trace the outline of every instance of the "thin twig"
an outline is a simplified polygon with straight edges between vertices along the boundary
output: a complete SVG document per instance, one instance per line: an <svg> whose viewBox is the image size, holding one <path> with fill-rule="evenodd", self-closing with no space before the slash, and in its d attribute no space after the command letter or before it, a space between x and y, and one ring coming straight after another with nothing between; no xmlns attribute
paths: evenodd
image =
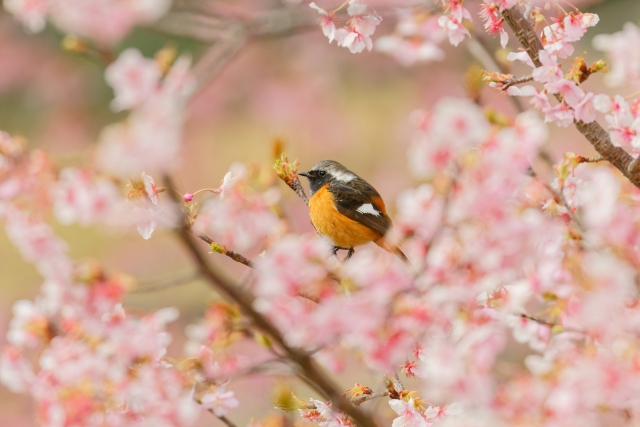
<svg viewBox="0 0 640 427"><path fill-rule="evenodd" d="M502 87L501 88L502 91L506 91L511 86L531 81L533 80L533 76L531 75L527 75L525 76L517 77L513 77L505 81Z"/></svg>
<svg viewBox="0 0 640 427"><path fill-rule="evenodd" d="M154 285L144 286L140 288L134 290L129 293L134 294L152 292L163 290L185 284L192 283L200 277L199 273L191 273L191 274L171 280L159 283ZM155 282L159 282L157 279Z"/></svg>
<svg viewBox="0 0 640 427"><path fill-rule="evenodd" d="M583 163L595 163L606 160L601 156L594 156L592 157L580 157L580 162Z"/></svg>
<svg viewBox="0 0 640 427"><path fill-rule="evenodd" d="M395 387L396 392L400 393L401 392L405 390L405 389L396 371L394 371L393 374L393 380L392 378L394 389Z"/></svg>
<svg viewBox="0 0 640 427"><path fill-rule="evenodd" d="M613 165L636 186L640 189L640 168L635 167L629 168L634 159L624 149L614 146L611 141L610 136L596 121L589 123L585 123L581 121L573 121L576 127L594 147L599 154ZM529 21L523 15L518 6L503 11L502 14L509 25L536 67L540 67L542 65L539 59L539 52L544 49L542 44ZM561 96L555 96L561 100Z"/></svg>
<svg viewBox="0 0 640 427"><path fill-rule="evenodd" d="M219 415L221 416L216 415L212 408L207 410L229 427L237 427L235 423L234 423L226 417L223 415Z"/></svg>
<svg viewBox="0 0 640 427"><path fill-rule="evenodd" d="M358 406L367 401L382 397L386 397L390 395L388 390L383 390L385 391L375 392L371 394L366 394L359 397L353 399L352 402L353 405Z"/></svg>
<svg viewBox="0 0 640 427"><path fill-rule="evenodd" d="M226 246L220 244L214 241L204 233L194 232L189 227L189 232L200 239L207 243L213 251L227 256L235 261L251 268L254 268L252 261L240 254L233 251L227 249Z"/></svg>
<svg viewBox="0 0 640 427"><path fill-rule="evenodd" d="M288 184L304 202L308 207L309 204L309 199L300 181L298 176L296 174L296 176L292 183Z"/></svg>
<svg viewBox="0 0 640 427"><path fill-rule="evenodd" d="M340 409L351 417L361 427L375 427L376 424L372 417L349 403L347 399L341 394L338 387L314 360L303 351L292 347L287 343L278 329L265 317L254 309L254 297L249 293L243 292L238 285L210 266L196 245L193 234L189 232L188 227L185 225L176 229L176 233L192 257L203 277L207 279L210 283L224 298L237 304L240 309L253 323L255 327L271 337L272 342L280 347L284 352L287 358L296 364L307 379L314 385L314 389L318 390ZM173 199L175 203L179 205L183 202L170 177L165 175L164 180L167 192Z"/></svg>
<svg viewBox="0 0 640 427"><path fill-rule="evenodd" d="M542 319L522 313L520 317L537 323L543 325L548 326L551 328L557 327L561 327L565 331L569 332L586 333L586 331L578 328L565 327L565 326L555 323L546 321Z"/></svg>

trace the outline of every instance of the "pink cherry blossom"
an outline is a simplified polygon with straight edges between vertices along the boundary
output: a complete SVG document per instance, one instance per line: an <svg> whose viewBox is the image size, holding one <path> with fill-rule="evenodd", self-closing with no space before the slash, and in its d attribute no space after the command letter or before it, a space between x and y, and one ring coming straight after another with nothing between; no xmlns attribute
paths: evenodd
<svg viewBox="0 0 640 427"><path fill-rule="evenodd" d="M109 180L96 176L91 171L72 168L65 168L60 173L59 179L53 187L51 192L54 214L60 223L68 225L76 222L84 226L105 221L118 210L123 201L115 185Z"/></svg>
<svg viewBox="0 0 640 427"><path fill-rule="evenodd" d="M459 402L455 402L441 408L432 406L428 408L425 412L425 417L430 420L438 418L444 418L453 415L453 416L458 415L462 412L462 406Z"/></svg>
<svg viewBox="0 0 640 427"><path fill-rule="evenodd" d="M158 190L156 186L155 180L150 176L143 172L141 177L142 177L145 192L147 196L152 203L157 206L158 204Z"/></svg>
<svg viewBox="0 0 640 427"><path fill-rule="evenodd" d="M587 30L587 28L595 26L599 21L599 15L588 13L576 13L570 12L563 20L564 31L567 41L572 42L580 40Z"/></svg>
<svg viewBox="0 0 640 427"><path fill-rule="evenodd" d="M339 46L345 47L349 49L351 53L361 53L365 48L370 52L373 47L373 42L371 37L382 20L382 18L374 11L369 11L369 7L360 0L349 0L347 11L351 18L347 21L348 26L336 30L334 24L336 18L333 17L334 12L327 12L319 8L313 3L309 5L321 14L320 23L324 33L330 38L330 42L335 38Z"/></svg>
<svg viewBox="0 0 640 427"><path fill-rule="evenodd" d="M551 94L560 94L568 105L575 108L580 101L584 98L585 94L583 90L573 81L563 78L552 81L548 81L545 85L545 89Z"/></svg>
<svg viewBox="0 0 640 427"><path fill-rule="evenodd" d="M57 236L49 226L38 218L11 205L4 205L0 203L0 217L5 223L7 235L17 247L25 260L35 264L39 272L46 277L67 277L71 271L70 261L66 254L68 246L64 241Z"/></svg>
<svg viewBox="0 0 640 427"><path fill-rule="evenodd" d="M155 210L150 208L148 209L137 209L139 219L137 220L136 227L140 235L146 240L150 239L157 226L157 223L154 217L155 215Z"/></svg>
<svg viewBox="0 0 640 427"><path fill-rule="evenodd" d="M358 53L362 52L365 48L369 51L371 51L373 47L373 43L370 37L359 33L353 29L349 30L342 28L336 31L336 39L339 46L346 47L350 50L351 53Z"/></svg>
<svg viewBox="0 0 640 427"><path fill-rule="evenodd" d="M219 189L219 198L223 198L225 194L229 192L236 184L237 179L238 181L238 177L234 177L232 173L233 172L227 172L221 182Z"/></svg>
<svg viewBox="0 0 640 427"><path fill-rule="evenodd" d="M542 65L534 69L532 74L535 81L543 83L555 82L563 78L563 74L562 71L558 65L556 56L544 50L539 51L539 59Z"/></svg>
<svg viewBox="0 0 640 427"><path fill-rule="evenodd" d="M81 0L52 0L50 19L55 25L65 32L92 39L101 44L111 45L119 41L135 26L139 24L148 24L155 21L167 12L171 4L171 0L160 0L151 2L126 0L114 2L107 0L95 0L89 3Z"/></svg>
<svg viewBox="0 0 640 427"><path fill-rule="evenodd" d="M115 97L111 104L111 108L115 111L119 111L138 107L150 99L158 89L162 73L158 64L155 60L144 58L138 50L133 48L125 49L119 56L118 59L107 67L105 71L105 79L110 86L114 89Z"/></svg>
<svg viewBox="0 0 640 427"><path fill-rule="evenodd" d="M416 113L416 120L418 124L418 129L414 134L413 142L410 152L410 164L415 174L424 176L432 174L435 170L448 167L466 150L479 146L487 136L489 131L489 126L481 110L472 102L446 98L439 101L432 114L426 115Z"/></svg>
<svg viewBox="0 0 640 427"><path fill-rule="evenodd" d="M624 26L622 31L610 35L604 34L597 35L593 40L593 44L596 49L607 52L610 58L608 62L610 66L610 72L605 75L605 82L610 86L616 87L625 84L637 85L640 81L640 53L636 50L632 48L640 43L640 27L628 21Z"/></svg>
<svg viewBox="0 0 640 427"><path fill-rule="evenodd" d="M7 0L3 2L4 8L10 13L12 14L28 28L31 32L39 32L43 30L46 24L46 19L51 7L52 0Z"/></svg>
<svg viewBox="0 0 640 427"><path fill-rule="evenodd" d="M233 250L240 251L263 248L270 238L276 238L282 230L280 221L271 208L277 201L279 197L279 192L275 190L261 194L250 194L244 192L240 176L233 177L232 172L228 172L222 182L219 191L220 197L215 198L204 202L199 212L195 227L209 234L215 240Z"/></svg>
<svg viewBox="0 0 640 427"><path fill-rule="evenodd" d="M397 399L390 399L389 404L394 411L398 414L398 417L393 420L392 427L428 427L433 424L426 421L425 417L421 413L416 410L413 398L411 398L408 402Z"/></svg>
<svg viewBox="0 0 640 427"><path fill-rule="evenodd" d="M322 29L324 35L328 38L330 43L335 39L336 30L335 23L339 22L338 18L334 16L335 12L333 11L328 12L322 9L315 4L315 2L310 2L309 6L317 11L321 15L318 19L319 24Z"/></svg>
<svg viewBox="0 0 640 427"><path fill-rule="evenodd" d="M426 61L438 61L444 59L444 53L439 46L444 37L439 26L437 17L429 17L421 23L412 13L405 10L399 10L399 20L394 34L381 37L375 42L374 46L377 50L391 55L403 65L408 66L412 65L417 62Z"/></svg>
<svg viewBox="0 0 640 427"><path fill-rule="evenodd" d="M325 403L314 399L310 399L310 403L314 405L316 409L319 413L321 417L319 424L322 427L342 427L346 425L343 418L340 413L334 411Z"/></svg>
<svg viewBox="0 0 640 427"><path fill-rule="evenodd" d="M508 61L513 61L518 60L533 68L535 67L531 59L526 51L525 51L521 48L519 48L517 52L510 52L507 56Z"/></svg>
<svg viewBox="0 0 640 427"><path fill-rule="evenodd" d="M449 41L453 46L457 46L464 40L465 36L470 36L468 29L458 20L453 17L446 15L439 16L438 23L442 29L443 28L449 37Z"/></svg>
<svg viewBox="0 0 640 427"><path fill-rule="evenodd" d="M564 103L557 104L558 105L544 109L545 117L545 122L553 122L562 127L567 127L573 122L575 113L569 106Z"/></svg>
<svg viewBox="0 0 640 427"><path fill-rule="evenodd" d="M493 3L481 4L481 9L480 16L485 22L484 29L490 34L494 35L499 34L501 46L504 48L508 41L508 35L503 27L503 19L500 13L501 11L499 6Z"/></svg>
<svg viewBox="0 0 640 427"><path fill-rule="evenodd" d="M144 171L155 173L166 171L178 159L182 136L183 112L185 104L195 87L195 80L189 70L190 58L182 57L177 60L160 86L147 97L127 95L125 104L131 103L133 98L142 103L133 110L127 120L107 126L102 131L96 155L100 169L121 176L137 175ZM128 56L138 56L135 52L129 51ZM123 83L124 87L130 88L129 83Z"/></svg>
<svg viewBox="0 0 640 427"><path fill-rule="evenodd" d="M589 91L575 107L575 116L576 120L582 121L586 123L592 123L596 118L596 109L594 105L594 99L595 95Z"/></svg>
<svg viewBox="0 0 640 427"><path fill-rule="evenodd" d="M200 399L203 406L204 407L213 411L216 416L224 416L232 409L238 407L239 401L234 396L234 392L225 390L224 386L218 386L214 392L205 393Z"/></svg>
<svg viewBox="0 0 640 427"><path fill-rule="evenodd" d="M7 341L16 347L31 348L37 347L40 343L47 340L50 333L48 320L44 314L37 305L28 300L20 300L14 303L12 310L13 316L7 335Z"/></svg>

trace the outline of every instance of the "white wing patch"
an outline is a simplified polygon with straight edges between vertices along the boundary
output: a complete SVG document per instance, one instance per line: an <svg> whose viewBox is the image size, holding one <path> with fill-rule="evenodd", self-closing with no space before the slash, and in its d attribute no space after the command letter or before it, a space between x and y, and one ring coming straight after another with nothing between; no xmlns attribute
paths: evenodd
<svg viewBox="0 0 640 427"><path fill-rule="evenodd" d="M351 181L356 178L356 175L352 173L348 172L332 170L331 173L332 177L338 181L345 183L347 183Z"/></svg>
<svg viewBox="0 0 640 427"><path fill-rule="evenodd" d="M360 206L357 210L357 212L364 214L369 214L377 216L380 216L380 213L372 204L368 203L370 204L364 204Z"/></svg>

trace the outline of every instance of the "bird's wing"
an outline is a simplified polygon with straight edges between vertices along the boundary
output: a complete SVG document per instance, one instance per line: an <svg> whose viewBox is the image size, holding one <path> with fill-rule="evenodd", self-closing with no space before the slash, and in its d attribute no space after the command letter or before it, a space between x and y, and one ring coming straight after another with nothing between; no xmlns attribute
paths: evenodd
<svg viewBox="0 0 640 427"><path fill-rule="evenodd" d="M385 235L391 226L391 220L386 214L386 209L381 197L373 187L365 181L361 179L350 181L349 185L332 183L327 190L333 194L335 205L338 211L349 218L362 224L378 232L381 236Z"/></svg>

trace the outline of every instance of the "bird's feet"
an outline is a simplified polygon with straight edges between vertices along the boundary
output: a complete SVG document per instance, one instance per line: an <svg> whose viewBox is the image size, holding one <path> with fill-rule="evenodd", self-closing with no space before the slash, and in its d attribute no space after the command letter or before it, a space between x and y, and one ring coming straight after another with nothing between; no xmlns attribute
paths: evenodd
<svg viewBox="0 0 640 427"><path fill-rule="evenodd" d="M332 252L333 256L339 257L337 255L338 250L346 250L348 251L347 255L343 261L345 261L349 260L354 253L355 251L353 247L349 248L345 248L337 246L333 246Z"/></svg>
<svg viewBox="0 0 640 427"><path fill-rule="evenodd" d="M347 257L346 255L345 260L345 261L349 260L351 258L355 251L353 247L352 247L348 249Z"/></svg>

